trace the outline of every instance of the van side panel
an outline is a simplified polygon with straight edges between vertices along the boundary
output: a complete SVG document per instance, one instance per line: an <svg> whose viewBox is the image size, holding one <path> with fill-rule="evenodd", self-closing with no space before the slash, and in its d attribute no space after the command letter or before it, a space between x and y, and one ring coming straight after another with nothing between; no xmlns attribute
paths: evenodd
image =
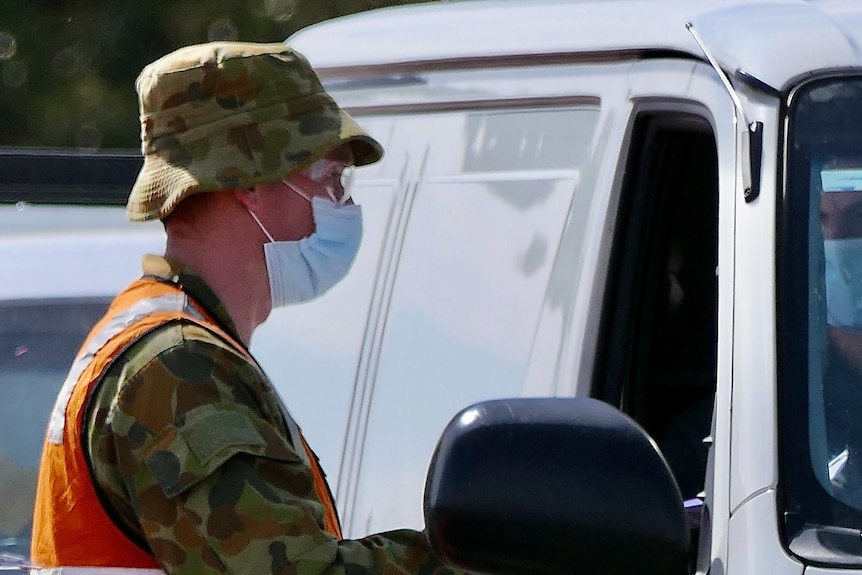
<svg viewBox="0 0 862 575"><path fill-rule="evenodd" d="M354 535L406 526L422 528L422 491L427 465L440 432L451 417L468 403L495 397L570 393L573 360L562 351L572 339L577 298L591 293L575 286L595 281L581 272L588 254L587 233L595 230L597 184L616 114L603 112L603 98L623 99L624 75L612 73L628 69L629 63L582 66L558 66L410 74L388 79L361 78L332 81L331 92L387 149L382 163L357 171L353 192L366 217L366 235L355 267L344 282L318 301L276 312L257 333L253 349L288 401L322 460L335 489L346 533ZM544 381L528 374L551 370L556 376ZM296 324L307 326L308 335L291 335ZM328 404L327 418L312 417Z"/></svg>

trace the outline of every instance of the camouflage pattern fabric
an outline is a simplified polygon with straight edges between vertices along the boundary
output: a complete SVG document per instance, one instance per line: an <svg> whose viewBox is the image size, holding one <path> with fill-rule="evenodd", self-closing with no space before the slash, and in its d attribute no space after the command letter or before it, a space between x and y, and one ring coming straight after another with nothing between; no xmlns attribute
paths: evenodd
<svg viewBox="0 0 862 575"><path fill-rule="evenodd" d="M314 490L311 472L291 443L276 393L264 374L238 354L229 343L195 324L177 322L165 325L137 341L110 367L90 398L84 433L96 481L128 528L142 536L166 572L176 575L235 573L314 575L319 573L364 574L453 574L434 557L424 533L402 529L355 540L338 540L323 529L323 507ZM235 335L233 324L211 290L200 279L157 256L145 256L144 273L173 281L214 316L224 331Z"/></svg>
<svg viewBox="0 0 862 575"><path fill-rule="evenodd" d="M379 143L366 133L325 91L308 61L298 52L281 44L216 42L182 48L161 58L144 68L136 82L139 97L144 163L131 192L127 205L127 215L134 222L166 217L182 199L196 193L252 187L257 184L276 181L293 175L342 144L350 144L356 166L373 163L381 158L383 151Z"/></svg>

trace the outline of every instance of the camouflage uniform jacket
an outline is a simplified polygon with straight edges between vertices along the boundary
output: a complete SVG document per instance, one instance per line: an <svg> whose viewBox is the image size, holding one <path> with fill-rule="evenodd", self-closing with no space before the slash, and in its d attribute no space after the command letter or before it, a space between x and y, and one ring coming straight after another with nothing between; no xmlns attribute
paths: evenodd
<svg viewBox="0 0 862 575"><path fill-rule="evenodd" d="M276 392L258 366L248 363L231 344L209 331L187 322L172 322L154 330L135 342L110 366L89 399L84 435L95 478L119 523L146 544L167 572L173 574L239 573L309 575L324 573L358 575L408 573L448 573L431 551L423 532L397 530L356 540L338 540L323 529L323 507L314 490L311 470L296 452L303 447L292 445ZM236 335L234 325L213 292L201 279L160 257L144 256L144 274L172 281L213 316L225 332Z"/></svg>

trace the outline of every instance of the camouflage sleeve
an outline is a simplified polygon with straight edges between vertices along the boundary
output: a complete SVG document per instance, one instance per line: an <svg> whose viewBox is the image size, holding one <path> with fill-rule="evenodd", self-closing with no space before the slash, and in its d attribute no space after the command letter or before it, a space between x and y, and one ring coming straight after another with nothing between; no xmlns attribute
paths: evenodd
<svg viewBox="0 0 862 575"><path fill-rule="evenodd" d="M121 517L131 517L130 527L142 533L157 559L171 575L199 575L207 573L303 574L335 573L355 575L452 573L432 553L424 533L407 530L393 531L356 540L338 540L322 529L324 509L314 491L311 471L293 448L279 424L266 417L247 382L248 366L232 353L210 342L183 340L148 360L130 358L121 369L113 370L99 388L89 430L91 456L96 477Z"/></svg>

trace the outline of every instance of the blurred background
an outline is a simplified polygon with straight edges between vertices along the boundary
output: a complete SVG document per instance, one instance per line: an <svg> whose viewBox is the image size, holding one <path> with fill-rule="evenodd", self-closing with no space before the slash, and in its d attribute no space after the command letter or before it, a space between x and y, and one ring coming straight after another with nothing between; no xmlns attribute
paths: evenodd
<svg viewBox="0 0 862 575"><path fill-rule="evenodd" d="M140 131L134 82L143 66L178 47L210 41L280 42L298 29L331 18L385 6L426 2L435 0L209 0L173 0L157 2L120 2L104 0L0 0L0 146L68 148L85 150L138 148Z"/></svg>

